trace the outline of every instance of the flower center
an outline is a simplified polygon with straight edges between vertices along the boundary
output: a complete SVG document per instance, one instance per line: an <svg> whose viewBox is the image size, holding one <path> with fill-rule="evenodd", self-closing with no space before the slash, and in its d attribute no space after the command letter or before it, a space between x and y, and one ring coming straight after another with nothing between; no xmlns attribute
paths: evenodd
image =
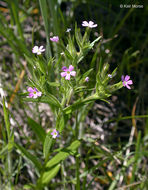
<svg viewBox="0 0 148 190"><path fill-rule="evenodd" d="M67 74L70 74L70 71L67 71Z"/></svg>
<svg viewBox="0 0 148 190"><path fill-rule="evenodd" d="M35 94L36 94L36 91L32 92Z"/></svg>
<svg viewBox="0 0 148 190"><path fill-rule="evenodd" d="M57 135L56 131L54 134L55 135Z"/></svg>

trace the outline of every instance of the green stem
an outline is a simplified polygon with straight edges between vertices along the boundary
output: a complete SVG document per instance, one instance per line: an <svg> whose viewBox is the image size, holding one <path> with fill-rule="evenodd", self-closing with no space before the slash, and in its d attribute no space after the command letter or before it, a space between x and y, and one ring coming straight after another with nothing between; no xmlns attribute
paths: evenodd
<svg viewBox="0 0 148 190"><path fill-rule="evenodd" d="M62 175L63 186L64 190L66 190L66 187L65 180L66 182L64 172L65 171L64 167L64 163L62 161L61 166L61 177Z"/></svg>
<svg viewBox="0 0 148 190"><path fill-rule="evenodd" d="M76 190L80 190L80 178L79 175L80 177L79 168L79 158L80 157L76 156ZM79 134L79 130L78 115L78 110L76 110L76 121L75 134L75 138L78 139ZM78 150L77 151L78 153Z"/></svg>
<svg viewBox="0 0 148 190"><path fill-rule="evenodd" d="M76 186L76 190L80 190L80 179L79 175L80 177L79 168L79 157L77 155L76 160L76 177L77 181Z"/></svg>

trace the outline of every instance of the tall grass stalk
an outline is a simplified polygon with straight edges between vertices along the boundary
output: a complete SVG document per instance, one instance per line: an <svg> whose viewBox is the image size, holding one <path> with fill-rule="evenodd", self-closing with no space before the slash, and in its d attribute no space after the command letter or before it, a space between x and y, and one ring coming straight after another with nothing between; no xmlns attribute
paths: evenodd
<svg viewBox="0 0 148 190"><path fill-rule="evenodd" d="M39 0L40 10L41 8L41 13L43 18L45 30L46 36L46 56L48 61L49 59L52 55L51 50L50 43L49 39L50 27L48 19L49 18L48 15L48 11L47 0Z"/></svg>

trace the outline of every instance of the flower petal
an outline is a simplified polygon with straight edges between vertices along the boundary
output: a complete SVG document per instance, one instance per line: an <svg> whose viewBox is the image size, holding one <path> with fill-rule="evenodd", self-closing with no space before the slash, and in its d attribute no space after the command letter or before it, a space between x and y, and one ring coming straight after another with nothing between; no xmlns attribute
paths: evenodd
<svg viewBox="0 0 148 190"><path fill-rule="evenodd" d="M62 69L63 71L67 71L68 70L66 66L63 66Z"/></svg>
<svg viewBox="0 0 148 190"><path fill-rule="evenodd" d="M67 74L65 78L66 80L70 80L70 74Z"/></svg>
<svg viewBox="0 0 148 190"><path fill-rule="evenodd" d="M34 95L33 93L33 97L35 100L38 96L36 92Z"/></svg>
<svg viewBox="0 0 148 190"><path fill-rule="evenodd" d="M42 94L42 92L37 92L37 96L40 97Z"/></svg>
<svg viewBox="0 0 148 190"><path fill-rule="evenodd" d="M67 72L61 72L61 77L65 77L67 74Z"/></svg>
<svg viewBox="0 0 148 190"><path fill-rule="evenodd" d="M34 88L34 91L38 92L37 88Z"/></svg>
<svg viewBox="0 0 148 190"><path fill-rule="evenodd" d="M71 71L75 68L71 65L70 65L68 70Z"/></svg>
<svg viewBox="0 0 148 190"><path fill-rule="evenodd" d="M40 46L39 50L40 52L44 52L46 50L42 47L44 46Z"/></svg>
<svg viewBox="0 0 148 190"><path fill-rule="evenodd" d="M34 95L32 91L30 94L29 92L29 98L32 98Z"/></svg>
<svg viewBox="0 0 148 190"><path fill-rule="evenodd" d="M97 27L97 24L93 25L90 27L93 28Z"/></svg>
<svg viewBox="0 0 148 190"><path fill-rule="evenodd" d="M126 85L126 83L124 81L123 84L124 88Z"/></svg>
<svg viewBox="0 0 148 190"><path fill-rule="evenodd" d="M132 85L134 83L132 82L134 81L131 80L127 81L128 86L129 85Z"/></svg>
<svg viewBox="0 0 148 190"><path fill-rule="evenodd" d="M126 86L128 89L132 89L131 88L127 83Z"/></svg>
<svg viewBox="0 0 148 190"><path fill-rule="evenodd" d="M32 50L33 53L37 53L39 48L37 47L39 46L34 46Z"/></svg>
<svg viewBox="0 0 148 190"><path fill-rule="evenodd" d="M71 70L70 75L75 76L76 75L76 71L72 71Z"/></svg>
<svg viewBox="0 0 148 190"><path fill-rule="evenodd" d="M89 21L89 25L93 25L95 23L93 21Z"/></svg>
<svg viewBox="0 0 148 190"><path fill-rule="evenodd" d="M124 82L124 76L123 74L121 78L122 82Z"/></svg>
<svg viewBox="0 0 148 190"><path fill-rule="evenodd" d="M32 87L28 87L27 91L30 92L34 92L34 89Z"/></svg>
<svg viewBox="0 0 148 190"><path fill-rule="evenodd" d="M82 26L88 26L90 24L86 21L83 21L82 24Z"/></svg>
<svg viewBox="0 0 148 190"><path fill-rule="evenodd" d="M125 78L126 83L130 78L130 76L126 75Z"/></svg>

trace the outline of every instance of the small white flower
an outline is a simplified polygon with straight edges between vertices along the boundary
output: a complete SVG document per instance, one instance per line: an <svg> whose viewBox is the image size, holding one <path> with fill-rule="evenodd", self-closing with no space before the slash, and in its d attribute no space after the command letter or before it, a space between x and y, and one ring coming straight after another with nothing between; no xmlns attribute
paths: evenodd
<svg viewBox="0 0 148 190"><path fill-rule="evenodd" d="M43 53L41 52L44 52L46 50L42 47L44 46L37 47L39 46L34 46L32 50L32 53L39 55Z"/></svg>
<svg viewBox="0 0 148 190"><path fill-rule="evenodd" d="M71 30L71 28L67 28L66 32L70 32Z"/></svg>
<svg viewBox="0 0 148 190"><path fill-rule="evenodd" d="M82 24L82 26L86 27L93 28L97 27L97 25L96 23L95 25L93 21L86 22L88 21L83 21Z"/></svg>
<svg viewBox="0 0 148 190"><path fill-rule="evenodd" d="M105 51L106 54L110 53L110 51L111 50L107 49Z"/></svg>

